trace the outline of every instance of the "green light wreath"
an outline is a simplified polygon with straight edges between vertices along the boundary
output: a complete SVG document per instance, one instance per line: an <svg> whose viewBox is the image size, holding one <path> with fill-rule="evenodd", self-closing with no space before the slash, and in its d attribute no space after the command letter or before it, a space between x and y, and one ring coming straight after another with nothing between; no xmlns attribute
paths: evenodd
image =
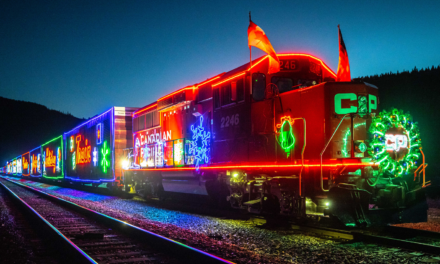
<svg viewBox="0 0 440 264"><path fill-rule="evenodd" d="M368 152L371 156L374 162L379 164L379 170L384 174L392 175L396 177L409 174L411 170L417 169L417 161L419 157L421 145L421 142L419 130L417 123L413 122L412 118L410 114L404 114L402 110L393 109L388 112L384 110L375 117L373 119L369 131L372 134L373 138L370 145L369 144ZM385 135L388 130L394 128L401 128L407 137L408 147L408 153L399 161L394 160L387 151L386 146L386 140Z"/></svg>

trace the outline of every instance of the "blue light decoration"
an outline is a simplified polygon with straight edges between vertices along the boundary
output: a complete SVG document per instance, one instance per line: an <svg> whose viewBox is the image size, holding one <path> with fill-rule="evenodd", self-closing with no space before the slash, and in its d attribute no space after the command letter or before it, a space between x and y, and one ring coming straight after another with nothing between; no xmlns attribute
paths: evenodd
<svg viewBox="0 0 440 264"><path fill-rule="evenodd" d="M200 118L200 124L197 126L191 125L191 130L193 134L192 137L192 141L189 150L189 154L193 154L195 157L195 165L197 172L199 169L200 162L209 163L210 145L211 132L206 132L203 126L203 114Z"/></svg>
<svg viewBox="0 0 440 264"><path fill-rule="evenodd" d="M98 152L96 147L94 147L93 154L93 160L94 166L96 166L98 161Z"/></svg>

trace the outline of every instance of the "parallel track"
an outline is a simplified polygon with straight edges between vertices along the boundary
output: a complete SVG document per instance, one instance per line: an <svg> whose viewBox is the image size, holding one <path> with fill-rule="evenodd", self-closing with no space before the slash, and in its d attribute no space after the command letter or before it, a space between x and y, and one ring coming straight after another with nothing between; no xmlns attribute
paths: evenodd
<svg viewBox="0 0 440 264"><path fill-rule="evenodd" d="M78 263L175 263L233 263L207 253L172 240L97 212L14 181L4 182L0 180L1 184L12 196L21 201L22 207L33 213L35 220L44 223L46 229L63 247L66 252L66 260Z"/></svg>

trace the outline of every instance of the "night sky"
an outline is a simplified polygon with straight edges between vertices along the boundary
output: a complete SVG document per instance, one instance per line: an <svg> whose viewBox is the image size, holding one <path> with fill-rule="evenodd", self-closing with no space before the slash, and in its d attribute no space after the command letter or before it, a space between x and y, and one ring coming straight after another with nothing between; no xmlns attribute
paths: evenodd
<svg viewBox="0 0 440 264"><path fill-rule="evenodd" d="M264 30L278 53L289 52L309 53L322 59L336 72L338 61L338 42L337 25L340 24L350 61L352 78L368 75L436 66L440 64L440 1L350 1L335 2L331 1L177 1L36 1L2 0L0 4L0 96L42 104L52 109L68 112L78 117L91 117L115 105L141 107L176 89L199 82L219 73L231 70L249 61L249 50L247 44L248 11L252 11L252 20ZM264 54L253 47L254 58Z"/></svg>

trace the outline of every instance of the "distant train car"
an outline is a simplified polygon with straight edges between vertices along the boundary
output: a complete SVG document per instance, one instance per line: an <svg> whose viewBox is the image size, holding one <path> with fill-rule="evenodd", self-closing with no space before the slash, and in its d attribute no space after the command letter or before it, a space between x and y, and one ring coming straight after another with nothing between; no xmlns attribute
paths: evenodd
<svg viewBox="0 0 440 264"><path fill-rule="evenodd" d="M64 178L63 159L63 136L61 135L41 145L40 151L41 151L40 165L42 170L41 175L43 178L48 179L56 180ZM38 163L37 166L38 169Z"/></svg>
<svg viewBox="0 0 440 264"><path fill-rule="evenodd" d="M17 174L17 162L15 157L12 161L11 159L12 169L11 175L12 174L14 176L18 175Z"/></svg>
<svg viewBox="0 0 440 264"><path fill-rule="evenodd" d="M22 159L21 155L17 157L16 160L16 174L14 175L18 176L21 176L22 174Z"/></svg>
<svg viewBox="0 0 440 264"><path fill-rule="evenodd" d="M66 181L86 183L91 183L94 185L98 185L102 183L118 184L122 173L122 163L125 158L122 151L132 145L132 124L131 115L138 108L120 107L112 107L111 109L87 121L64 134L64 141L65 167L64 177Z"/></svg>
<svg viewBox="0 0 440 264"><path fill-rule="evenodd" d="M42 161L41 154L41 146L38 147L33 149L29 151L30 155L30 176L34 178L38 178L42 176L42 172L41 159Z"/></svg>
<svg viewBox="0 0 440 264"><path fill-rule="evenodd" d="M27 152L21 155L22 165L22 176L28 177L29 175L30 177L30 154L31 153Z"/></svg>

